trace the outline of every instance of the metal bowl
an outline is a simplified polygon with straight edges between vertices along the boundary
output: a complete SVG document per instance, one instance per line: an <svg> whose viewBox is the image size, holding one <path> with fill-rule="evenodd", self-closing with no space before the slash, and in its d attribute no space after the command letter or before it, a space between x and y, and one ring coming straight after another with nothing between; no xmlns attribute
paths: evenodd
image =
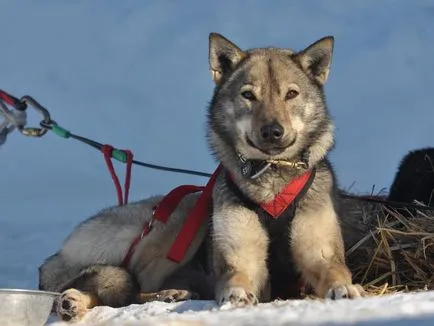
<svg viewBox="0 0 434 326"><path fill-rule="evenodd" d="M15 289L0 289L0 325L3 326L16 325L14 326L27 325L41 326L46 324L52 310L54 300L60 293L33 290Z"/></svg>

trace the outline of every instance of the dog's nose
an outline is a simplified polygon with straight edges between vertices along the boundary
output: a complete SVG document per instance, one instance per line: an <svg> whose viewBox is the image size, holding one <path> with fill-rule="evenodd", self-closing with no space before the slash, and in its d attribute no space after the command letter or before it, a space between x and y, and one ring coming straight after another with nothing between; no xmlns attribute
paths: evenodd
<svg viewBox="0 0 434 326"><path fill-rule="evenodd" d="M281 140L284 134L284 130L283 126L276 122L273 122L273 123L263 126L260 131L261 135L263 141L270 142L275 142Z"/></svg>

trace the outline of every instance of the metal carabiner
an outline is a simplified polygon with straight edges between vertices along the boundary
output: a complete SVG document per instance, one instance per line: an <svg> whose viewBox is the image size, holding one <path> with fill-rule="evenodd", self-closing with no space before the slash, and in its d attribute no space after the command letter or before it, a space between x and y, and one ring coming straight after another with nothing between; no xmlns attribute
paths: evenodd
<svg viewBox="0 0 434 326"><path fill-rule="evenodd" d="M50 129L42 125L42 123L47 126L51 125L52 123L51 117L49 111L41 105L34 99L28 95L21 97L20 102L29 107L31 107L41 114L43 116L43 120L41 122L41 127L29 127L19 128L19 130L23 135L31 137L42 137Z"/></svg>

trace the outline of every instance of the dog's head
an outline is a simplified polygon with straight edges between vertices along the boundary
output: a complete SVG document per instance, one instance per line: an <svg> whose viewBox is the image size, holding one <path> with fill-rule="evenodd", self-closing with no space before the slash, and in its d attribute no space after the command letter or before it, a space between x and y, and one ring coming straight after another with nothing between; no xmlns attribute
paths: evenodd
<svg viewBox="0 0 434 326"><path fill-rule="evenodd" d="M211 33L209 40L209 63L213 80L216 85L209 111L209 125L208 136L211 147L219 159L228 146L248 159L262 160L271 159L292 159L304 151L309 150L310 160L318 161L333 147L333 126L328 115L323 90L323 86L328 77L331 61L334 41L333 37L324 37L298 53L290 49L270 48L261 48L244 51L219 34Z"/></svg>

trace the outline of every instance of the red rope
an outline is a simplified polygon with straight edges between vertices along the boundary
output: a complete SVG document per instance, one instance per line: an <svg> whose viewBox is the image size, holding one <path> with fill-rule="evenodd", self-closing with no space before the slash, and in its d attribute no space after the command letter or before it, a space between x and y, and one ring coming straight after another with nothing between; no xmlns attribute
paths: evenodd
<svg viewBox="0 0 434 326"><path fill-rule="evenodd" d="M4 91L0 90L0 100L1 100L10 106L15 107L19 106L20 105L20 101L11 95Z"/></svg>
<svg viewBox="0 0 434 326"><path fill-rule="evenodd" d="M101 150L104 156L105 161L112 178L115 185L118 201L118 203L120 206L128 203L129 191L131 180L131 174L133 159L133 154L130 150L126 150L125 152L127 156L126 165L126 177L125 175L124 189L125 191L123 199L123 193L119 179L116 174L112 161L112 153L114 149L113 146L107 144L102 146Z"/></svg>
<svg viewBox="0 0 434 326"><path fill-rule="evenodd" d="M103 153L105 161L112 178L115 185L116 191L117 192L118 204L121 205L123 204L122 191L120 183L115 171L114 168L113 164L111 160L112 156L113 147L109 145L103 145L102 149L101 150Z"/></svg>
<svg viewBox="0 0 434 326"><path fill-rule="evenodd" d="M128 202L129 193L131 178L131 172L133 160L133 155L132 151L128 150L125 150L126 156L127 154L126 169L126 173L124 185L124 204L127 204Z"/></svg>

